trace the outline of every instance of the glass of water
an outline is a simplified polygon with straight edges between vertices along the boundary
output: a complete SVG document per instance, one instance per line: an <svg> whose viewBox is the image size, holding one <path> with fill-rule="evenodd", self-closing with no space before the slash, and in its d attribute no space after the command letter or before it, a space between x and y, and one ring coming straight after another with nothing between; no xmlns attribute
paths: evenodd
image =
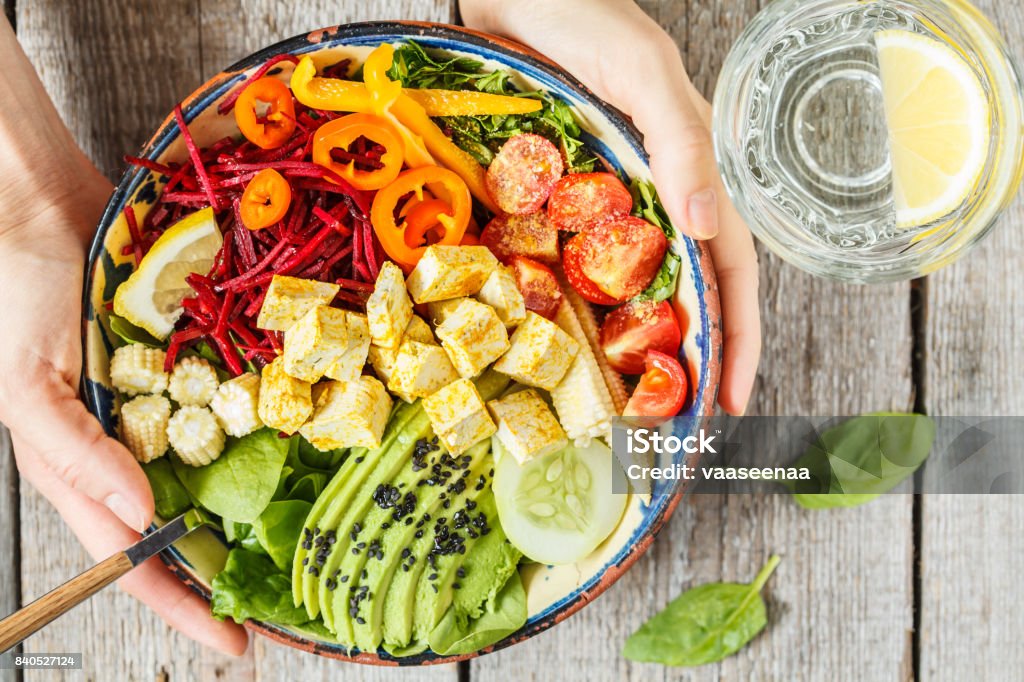
<svg viewBox="0 0 1024 682"><path fill-rule="evenodd" d="M731 198L755 234L780 257L813 274L859 283L901 280L924 275L955 260L987 233L1015 195L1024 168L1024 103L1019 72L1003 39L978 10L962 0L773 0L746 28L724 63L714 100L714 140L720 169Z"/></svg>

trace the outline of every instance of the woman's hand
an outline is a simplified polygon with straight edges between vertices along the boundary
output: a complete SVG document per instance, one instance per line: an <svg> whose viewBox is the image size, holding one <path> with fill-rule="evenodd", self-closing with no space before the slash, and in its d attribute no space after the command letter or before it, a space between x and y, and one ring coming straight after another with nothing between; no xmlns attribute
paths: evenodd
<svg viewBox="0 0 1024 682"><path fill-rule="evenodd" d="M19 473L52 503L93 557L100 560L137 541L153 516L153 499L146 477L132 455L117 441L108 437L77 396L81 365L81 299L85 250L113 187L77 149L6 22L0 19L0 58L7 66L0 74L0 86L9 96L0 117L0 172L5 179L0 188L0 302L3 312L0 341L0 420L11 430ZM194 639L228 653L239 654L247 647L247 634L237 625L214 621L206 604L170 573L156 558L121 579L121 586L157 611L168 623Z"/></svg>
<svg viewBox="0 0 1024 682"><path fill-rule="evenodd" d="M660 196L672 220L686 234L697 239L708 239L720 289L724 326L724 362L718 403L729 413L743 414L752 389L761 348L758 300L758 266L751 235L729 200L717 172L710 132L710 107L689 80L674 41L631 0L460 0L461 15L468 27L503 35L528 45L559 63L601 97L628 114L643 134Z"/></svg>

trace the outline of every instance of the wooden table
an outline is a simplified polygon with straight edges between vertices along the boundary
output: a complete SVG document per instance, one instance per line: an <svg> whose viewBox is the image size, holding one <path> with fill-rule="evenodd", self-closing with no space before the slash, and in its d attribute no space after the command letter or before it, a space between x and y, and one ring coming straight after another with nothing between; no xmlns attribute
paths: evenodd
<svg viewBox="0 0 1024 682"><path fill-rule="evenodd" d="M1024 680L1023 620L1019 604L1024 597L1024 506L1014 497L923 497L892 495L855 510L808 512L781 496L700 497L683 503L650 552L601 598L567 622L519 646L464 664L395 672L319 659L257 639L244 658L233 659L202 649L116 589L104 592L25 643L26 652L84 652L86 679L433 680L484 682L510 680ZM1024 207L1018 202L991 237L967 259L921 282L867 288L832 284L803 274L761 250L761 281L764 351L751 412L759 414L848 414L885 409L968 415L1024 414L1024 298L1018 293L1024 284ZM81 146L113 180L122 172L121 154L136 150L175 102L220 68L260 47L313 28L342 22L397 18L456 21L455 3L449 0L308 0L290 3L269 0L6 0L20 40ZM750 579L771 551L784 558L769 587L770 625L753 644L725 662L693 670L629 664L618 653L627 635L682 590L701 581ZM90 562L54 511L35 491L17 481L8 441L0 435L0 608L5 613L83 570ZM675 38L698 88L711 94L721 61L747 20L759 9L759 0L646 0L640 4ZM1024 42L1024 11L1018 1L980 0L1019 53ZM24 680L52 679L52 674L25 672ZM22 679L11 671L0 671L0 681Z"/></svg>

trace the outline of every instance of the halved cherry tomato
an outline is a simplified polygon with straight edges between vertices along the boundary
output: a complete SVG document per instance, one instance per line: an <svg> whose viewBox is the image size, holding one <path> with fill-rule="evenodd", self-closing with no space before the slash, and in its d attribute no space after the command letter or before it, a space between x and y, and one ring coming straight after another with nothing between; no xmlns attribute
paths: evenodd
<svg viewBox="0 0 1024 682"><path fill-rule="evenodd" d="M513 271L517 285L524 298L526 308L548 319L553 319L556 315L562 299L562 293L555 275L550 268L538 262L522 256L512 256L508 262Z"/></svg>
<svg viewBox="0 0 1024 682"><path fill-rule="evenodd" d="M331 121L319 127L314 136L312 158L315 163L336 173L358 190L374 190L382 188L395 180L401 171L404 158L404 148L399 134L387 120L370 114L351 114ZM346 163L336 161L332 156L333 150L345 150L361 136L382 146L385 150L379 158L380 168L369 170L357 168L355 159Z"/></svg>
<svg viewBox="0 0 1024 682"><path fill-rule="evenodd" d="M371 209L371 224L387 255L407 272L413 269L426 249L426 245L410 246L410 242L422 241L422 237L427 231L436 230L438 234L435 244L458 245L462 240L471 217L472 197L466 183L454 172L438 166L423 166L402 172L394 181L378 191L374 197ZM435 201L434 196L445 196L449 202L447 210L435 212L431 209L424 209L424 214L418 217L418 221L431 220L434 225L427 225L419 236L406 234L412 214L423 205ZM405 200L418 202L408 212L400 224L396 224L396 213L400 203L411 193L412 198Z"/></svg>
<svg viewBox="0 0 1024 682"><path fill-rule="evenodd" d="M601 223L574 237L570 242L578 242L580 270L585 277L595 284L600 291L620 301L634 297L648 286L658 272L668 247L668 241L661 229L639 218L631 216L624 216Z"/></svg>
<svg viewBox="0 0 1024 682"><path fill-rule="evenodd" d="M254 81L245 88L236 101L234 108L235 120L240 130L247 140L263 149L273 149L281 146L290 138L296 127L294 104L291 92L286 84L272 77L265 77ZM259 103L266 107L265 113L257 110Z"/></svg>
<svg viewBox="0 0 1024 682"><path fill-rule="evenodd" d="M586 300L597 305L613 305L623 302L602 292L595 283L588 279L583 273L581 265L582 253L581 248L583 235L577 235L567 242L563 251L563 270L570 285Z"/></svg>
<svg viewBox="0 0 1024 682"><path fill-rule="evenodd" d="M284 218L289 208L292 194L288 181L276 170L268 168L257 173L248 183L243 193L239 206L241 218L245 227L250 230L259 230L275 224Z"/></svg>
<svg viewBox="0 0 1024 682"><path fill-rule="evenodd" d="M557 264L559 260L558 232L543 210L526 215L515 215L499 214L490 221L481 234L480 241L492 251L497 258L503 262L507 262L509 258L515 255L523 256L550 264Z"/></svg>
<svg viewBox="0 0 1024 682"><path fill-rule="evenodd" d="M626 186L613 173L581 173L567 175L557 182L549 198L547 210L548 216L558 229L573 232L582 232L592 226L611 218L628 215L632 207L632 198Z"/></svg>
<svg viewBox="0 0 1024 682"><path fill-rule="evenodd" d="M645 365L646 370L623 412L623 416L669 417L677 415L682 408L687 395L688 383L686 373L677 358L655 350L650 350L647 354Z"/></svg>
<svg viewBox="0 0 1024 682"><path fill-rule="evenodd" d="M498 206L505 213L522 215L532 213L541 209L563 172L564 166L561 154L555 145L542 136L534 134L520 134L507 139L487 169L485 182L487 191Z"/></svg>
<svg viewBox="0 0 1024 682"><path fill-rule="evenodd" d="M652 349L671 356L677 356L681 343L681 331L679 322L670 304L666 301L638 301L628 303L610 312L606 317L601 327L600 340L601 346L612 368L623 374L641 374L644 370L647 352Z"/></svg>

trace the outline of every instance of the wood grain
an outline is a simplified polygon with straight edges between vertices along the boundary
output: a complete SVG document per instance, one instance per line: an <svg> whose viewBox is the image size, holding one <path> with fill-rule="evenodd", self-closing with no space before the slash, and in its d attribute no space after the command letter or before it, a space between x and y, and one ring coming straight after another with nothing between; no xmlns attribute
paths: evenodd
<svg viewBox="0 0 1024 682"><path fill-rule="evenodd" d="M0 617L13 612L19 607L20 569L19 563L20 555L18 524L20 515L18 489L18 480L9 433L4 426L0 423ZM18 677L17 670L0 670L0 682L14 682Z"/></svg>
<svg viewBox="0 0 1024 682"><path fill-rule="evenodd" d="M589 680L887 680L908 678L911 663L912 585L912 506L909 498L895 495L854 511L805 512L784 496L697 496L683 503L648 555L602 597L567 622L529 642L471 663L473 681L578 679L582 669ZM907 285L860 289L817 280L761 251L761 307L765 345L751 414L849 414L878 409L907 409L912 405L911 344ZM773 551L784 559L766 589L770 612L769 629L735 657L694 670L628 663L619 656L622 644L631 632L687 587L714 580L749 581ZM694 82L706 94L712 92L723 55L757 8L757 2L644 2L640 3L677 41Z"/></svg>
<svg viewBox="0 0 1024 682"><path fill-rule="evenodd" d="M943 495L922 498L921 558L920 679L924 681L997 680L1024 679L1024 650L1020 647L1021 619L1017 606L1024 598L1021 568L1024 563L1024 507L1019 496ZM962 261L929 278L927 296L925 401L930 414L991 416L1024 414L1024 344L1024 300L1020 295L1024 249L1019 236L1024 219L1024 207L1019 198L988 239ZM977 5L993 19L1018 59L1024 58L1024 7L1017 3L983 0Z"/></svg>

